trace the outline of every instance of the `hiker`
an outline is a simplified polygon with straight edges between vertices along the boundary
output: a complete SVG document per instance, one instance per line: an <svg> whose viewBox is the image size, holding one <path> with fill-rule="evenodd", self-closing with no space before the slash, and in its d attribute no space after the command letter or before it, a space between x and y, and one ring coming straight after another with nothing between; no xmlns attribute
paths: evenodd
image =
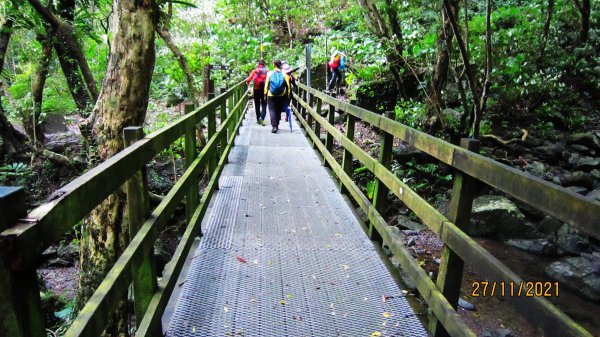
<svg viewBox="0 0 600 337"><path fill-rule="evenodd" d="M341 70L346 69L346 57L344 52L340 52L335 50L331 57L329 63L328 61L328 66L331 71L331 78L329 83L326 90L331 91L337 82L338 86L341 79Z"/></svg>
<svg viewBox="0 0 600 337"><path fill-rule="evenodd" d="M289 116L290 118L288 108L290 105L293 98L293 91L296 86L296 80L292 73L293 71L292 67L289 64L285 63L282 68L283 73L288 75L290 79L290 84L291 92L284 105L284 110L286 114L285 116L285 120L287 123Z"/></svg>
<svg viewBox="0 0 600 337"><path fill-rule="evenodd" d="M253 96L256 115L258 124L265 125L264 120L266 116L267 104L266 98L264 94L264 88L268 70L265 66L265 60L259 60L255 69L251 72L249 76L246 80L246 84L250 84L250 81L254 81L254 85Z"/></svg>
<svg viewBox="0 0 600 337"><path fill-rule="evenodd" d="M283 112L286 101L291 96L290 77L286 74L282 73L281 69L283 63L279 60L274 60L273 65L275 70L268 72L263 93L267 96L267 102L269 110L272 129L271 133L275 133L278 131L278 127L281 117L281 112Z"/></svg>

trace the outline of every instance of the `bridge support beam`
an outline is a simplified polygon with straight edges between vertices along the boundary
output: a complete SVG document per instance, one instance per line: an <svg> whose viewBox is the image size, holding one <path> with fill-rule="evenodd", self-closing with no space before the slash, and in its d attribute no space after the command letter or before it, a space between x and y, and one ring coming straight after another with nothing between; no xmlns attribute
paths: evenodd
<svg viewBox="0 0 600 337"><path fill-rule="evenodd" d="M387 209L389 188L380 179L376 178L373 195L373 205L383 217ZM382 134L379 155L379 163L388 169L390 167L392 156L393 136L386 132ZM376 230L373 223L370 223L368 233L371 239L382 243L381 235ZM393 120L395 119L395 115L394 111L386 111L386 117Z"/></svg>
<svg viewBox="0 0 600 337"><path fill-rule="evenodd" d="M465 230L469 224L472 206L474 190L477 184L477 180L457 170L455 174L453 189L448 219L456 225L460 230ZM459 256L444 244L437 280L437 286L456 311L460 292L464 262ZM429 328L433 337L445 337L449 335L439 321L431 313ZM478 152L480 142L474 139L462 138L460 146L474 152Z"/></svg>

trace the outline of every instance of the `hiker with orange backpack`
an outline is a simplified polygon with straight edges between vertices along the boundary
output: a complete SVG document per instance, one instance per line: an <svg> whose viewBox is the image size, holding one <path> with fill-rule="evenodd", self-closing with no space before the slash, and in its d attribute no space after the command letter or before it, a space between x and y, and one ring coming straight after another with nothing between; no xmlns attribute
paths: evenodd
<svg viewBox="0 0 600 337"><path fill-rule="evenodd" d="M341 70L345 69L346 65L346 57L344 52L340 52L335 50L331 57L329 63L328 61L328 66L331 71L331 78L327 86L327 90L331 91L337 82L338 86L341 79Z"/></svg>
<svg viewBox="0 0 600 337"><path fill-rule="evenodd" d="M261 59L258 62L256 67L250 74L246 80L246 84L248 84L252 81L254 81L254 87L253 96L256 115L258 124L265 125L264 120L266 116L267 105L267 101L264 92L265 84L268 71L265 65L265 61Z"/></svg>
<svg viewBox="0 0 600 337"><path fill-rule="evenodd" d="M290 77L282 72L282 62L278 60L273 61L274 70L269 72L268 72L263 93L267 96L267 102L269 110L272 129L271 133L277 133L279 122L281 118L281 113L283 112L286 101L291 96Z"/></svg>

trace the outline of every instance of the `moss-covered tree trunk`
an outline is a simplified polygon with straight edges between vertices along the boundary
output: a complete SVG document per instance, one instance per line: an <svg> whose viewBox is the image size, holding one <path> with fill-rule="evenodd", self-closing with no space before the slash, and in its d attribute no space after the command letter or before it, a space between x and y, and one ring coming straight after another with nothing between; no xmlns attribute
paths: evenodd
<svg viewBox="0 0 600 337"><path fill-rule="evenodd" d="M33 76L31 83L31 91L33 103L32 109L25 112L23 122L26 132L34 144L43 144L45 139L42 130L40 120L42 112L43 94L45 85L49 71L49 69L52 53L52 48L48 36L44 35L41 35L37 38L42 47L42 53L36 72Z"/></svg>
<svg viewBox="0 0 600 337"><path fill-rule="evenodd" d="M141 126L145 118L151 80L155 62L154 32L156 21L156 6L153 0L114 0L113 5L113 12L110 25L111 47L107 70L99 97L92 114L95 118L93 132L98 144L98 152L101 160L105 160L124 148L122 131L126 126ZM79 303L85 302L93 293L105 275L123 251L128 241L128 230L124 217L124 195L117 191L96 208L84 223L83 236L81 243L81 266ZM115 324L107 331L107 335L115 336L126 335L126 312L115 313Z"/></svg>

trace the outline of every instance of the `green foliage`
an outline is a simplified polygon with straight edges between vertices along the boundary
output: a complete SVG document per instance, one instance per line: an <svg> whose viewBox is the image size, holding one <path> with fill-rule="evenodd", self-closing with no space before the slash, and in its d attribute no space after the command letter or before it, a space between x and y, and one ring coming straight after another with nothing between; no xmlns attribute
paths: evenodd
<svg viewBox="0 0 600 337"><path fill-rule="evenodd" d="M426 117L425 103L413 100L406 101L400 100L397 104L394 110L397 121L417 129L421 127Z"/></svg>
<svg viewBox="0 0 600 337"><path fill-rule="evenodd" d="M28 180L33 173L31 169L27 164L20 162L17 162L9 164L0 167L0 185L25 185Z"/></svg>
<svg viewBox="0 0 600 337"><path fill-rule="evenodd" d="M420 163L414 159L403 163L394 160L391 166L391 171L414 191L418 193L427 200L431 202L437 198L440 193L440 189L446 189L451 187L452 175L448 167L444 165L435 163Z"/></svg>

